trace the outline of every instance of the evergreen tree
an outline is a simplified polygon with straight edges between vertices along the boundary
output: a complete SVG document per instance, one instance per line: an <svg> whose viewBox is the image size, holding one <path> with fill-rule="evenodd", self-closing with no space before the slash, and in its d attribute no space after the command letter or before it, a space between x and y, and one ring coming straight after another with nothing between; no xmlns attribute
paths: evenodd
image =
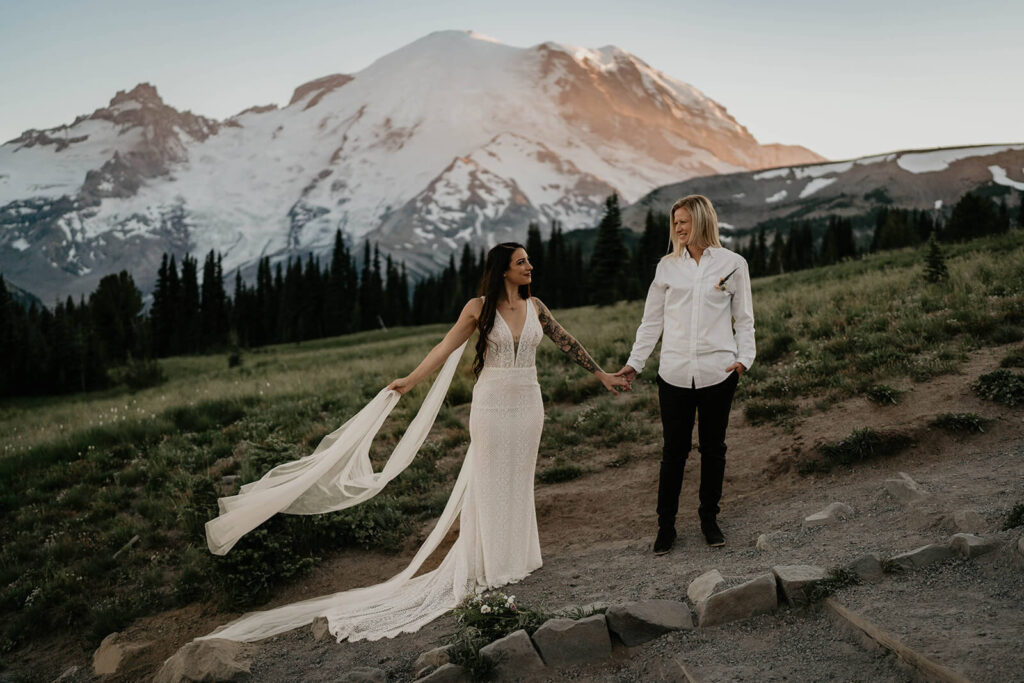
<svg viewBox="0 0 1024 683"><path fill-rule="evenodd" d="M18 349L16 343L16 326L19 321L15 318L15 305L7 289L4 277L0 273L0 349L5 350L0 355L0 395L13 395L15 391L15 364L18 354Z"/></svg>
<svg viewBox="0 0 1024 683"><path fill-rule="evenodd" d="M637 249L636 268L636 275L641 285L645 288L652 282L657 265L660 260L670 250L669 231L669 220L666 214L655 213L652 209L648 209L645 218L644 230Z"/></svg>
<svg viewBox="0 0 1024 683"><path fill-rule="evenodd" d="M171 266L168 255L164 252L155 285L152 305L150 311L150 327L153 331L153 354L159 357L163 357L172 354L172 339L176 322L175 317L176 302L171 287L170 272Z"/></svg>
<svg viewBox="0 0 1024 683"><path fill-rule="evenodd" d="M471 298L476 297L479 283L480 276L477 272L475 259L469 244L464 245L461 255L459 265L459 271L460 293L458 297L458 301L467 301Z"/></svg>
<svg viewBox="0 0 1024 683"><path fill-rule="evenodd" d="M931 283L937 283L945 280L948 276L948 271L945 262L944 256L933 232L928 241L925 262L925 279Z"/></svg>
<svg viewBox="0 0 1024 683"><path fill-rule="evenodd" d="M181 278L180 322L182 337L182 345L178 352L189 353L197 353L202 347L201 323L200 314L200 296L198 280L198 264L196 259L187 253L182 259Z"/></svg>
<svg viewBox="0 0 1024 683"><path fill-rule="evenodd" d="M227 328L225 324L227 320L227 300L224 288L222 267L220 257L211 249L204 260L200 298L201 348L206 350L212 347L220 347L226 343L227 333Z"/></svg>
<svg viewBox="0 0 1024 683"><path fill-rule="evenodd" d="M89 306L95 331L102 341L102 357L111 363L117 364L127 361L129 357L143 355L140 347L141 329L142 295L135 286L133 279L127 271L123 270L119 273L105 276L100 280L97 289L90 295Z"/></svg>
<svg viewBox="0 0 1024 683"><path fill-rule="evenodd" d="M568 253L560 223L556 220L552 222L550 237L544 248L544 262L550 265L549 272L545 274L546 294L542 299L549 308L561 308L567 300L567 288L570 287L568 267Z"/></svg>
<svg viewBox="0 0 1024 683"><path fill-rule="evenodd" d="M785 262L786 246L781 227L777 228L773 239L765 273L769 275L779 274L785 272Z"/></svg>
<svg viewBox="0 0 1024 683"><path fill-rule="evenodd" d="M613 194L606 199L604 215L598 227L598 233L590 265L592 303L607 305L614 303L622 295L624 288L624 266L626 254L620 232L621 226L621 215L617 195Z"/></svg>
<svg viewBox="0 0 1024 683"><path fill-rule="evenodd" d="M944 231L945 239L953 241L961 241L984 235L1002 232L1009 226L1000 220L999 213L992 201L968 191L955 205Z"/></svg>
<svg viewBox="0 0 1024 683"><path fill-rule="evenodd" d="M379 318L383 301L383 284L381 275L379 247L374 248L372 257L368 241L364 246L363 269L361 275L361 280L359 297L361 325L359 329L377 329L379 325Z"/></svg>

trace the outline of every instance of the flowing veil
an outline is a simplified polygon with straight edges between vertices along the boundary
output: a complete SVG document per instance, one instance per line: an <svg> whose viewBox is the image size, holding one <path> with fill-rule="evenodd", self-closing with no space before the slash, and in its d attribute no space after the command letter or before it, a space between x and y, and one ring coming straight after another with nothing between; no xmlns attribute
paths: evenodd
<svg viewBox="0 0 1024 683"><path fill-rule="evenodd" d="M348 508L372 498L411 463L433 425L467 343L450 354L419 409L381 471L375 474L368 454L373 439L401 396L396 392L385 388L343 426L324 437L311 455L275 467L258 480L244 485L237 495L219 498L220 515L205 525L210 552L224 556L242 536L279 512L290 514L319 514ZM345 591L260 612L249 613L201 638L223 638L242 641L255 641L307 624L318 616L327 616L331 632L339 639L375 639L415 630L454 606L471 584L465 561L454 548L438 568L420 576L413 577L456 522L461 512L473 459L471 446L445 508L435 527L405 570L382 584Z"/></svg>

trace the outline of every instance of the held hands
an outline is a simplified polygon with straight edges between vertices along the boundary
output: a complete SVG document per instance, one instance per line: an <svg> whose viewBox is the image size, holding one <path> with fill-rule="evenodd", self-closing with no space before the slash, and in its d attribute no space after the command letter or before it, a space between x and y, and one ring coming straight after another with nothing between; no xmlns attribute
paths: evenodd
<svg viewBox="0 0 1024 683"><path fill-rule="evenodd" d="M623 378L624 379L631 384L637 375L637 371L632 367L628 365L624 365L618 372L614 373L614 376Z"/></svg>
<svg viewBox="0 0 1024 683"><path fill-rule="evenodd" d="M617 374L611 374L601 371L599 371L595 374L605 387L614 395L619 395L617 390L624 391L628 391L632 388L630 382L621 377Z"/></svg>

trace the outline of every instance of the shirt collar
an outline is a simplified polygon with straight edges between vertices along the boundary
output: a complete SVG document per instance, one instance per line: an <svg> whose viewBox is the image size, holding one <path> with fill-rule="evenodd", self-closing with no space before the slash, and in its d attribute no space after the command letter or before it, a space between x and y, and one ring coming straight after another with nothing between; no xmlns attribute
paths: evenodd
<svg viewBox="0 0 1024 683"><path fill-rule="evenodd" d="M705 248L702 258L709 256L714 257L714 252L721 248L718 247L710 246ZM691 259L693 258L689 251L684 246L683 251L683 259Z"/></svg>

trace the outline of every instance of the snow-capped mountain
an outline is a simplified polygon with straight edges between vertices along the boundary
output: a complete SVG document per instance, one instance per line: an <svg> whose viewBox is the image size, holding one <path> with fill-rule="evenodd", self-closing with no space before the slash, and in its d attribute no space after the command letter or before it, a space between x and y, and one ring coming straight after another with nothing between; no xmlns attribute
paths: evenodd
<svg viewBox="0 0 1024 683"><path fill-rule="evenodd" d="M127 267L145 290L151 284L161 253L223 251L225 271L250 267L259 257L326 252L339 227L352 242L370 239L421 274L433 270L467 242L477 247L524 235L528 222L560 220L567 230L595 225L605 197L615 191L628 203L661 185L696 176L823 160L805 148L760 144L719 104L619 48L583 49L548 43L528 48L511 47L471 32L445 31L431 34L381 58L358 73L329 75L299 86L287 106L255 106L221 122L172 109L148 83L116 95L107 106L60 128L28 132L0 147L0 273L51 303L54 298L91 290L102 275Z"/></svg>
<svg viewBox="0 0 1024 683"><path fill-rule="evenodd" d="M659 188L623 210L623 224L642 231L648 209L666 213L677 198L690 194L703 194L713 199L725 234L743 234L759 224L776 219L802 220L834 215L849 217L867 215L881 205L904 209L937 210L952 207L966 192L979 190L990 196L1005 196L1014 207L1024 196L1024 143L921 150L908 150L838 162L782 167L762 171L724 174L691 179Z"/></svg>

